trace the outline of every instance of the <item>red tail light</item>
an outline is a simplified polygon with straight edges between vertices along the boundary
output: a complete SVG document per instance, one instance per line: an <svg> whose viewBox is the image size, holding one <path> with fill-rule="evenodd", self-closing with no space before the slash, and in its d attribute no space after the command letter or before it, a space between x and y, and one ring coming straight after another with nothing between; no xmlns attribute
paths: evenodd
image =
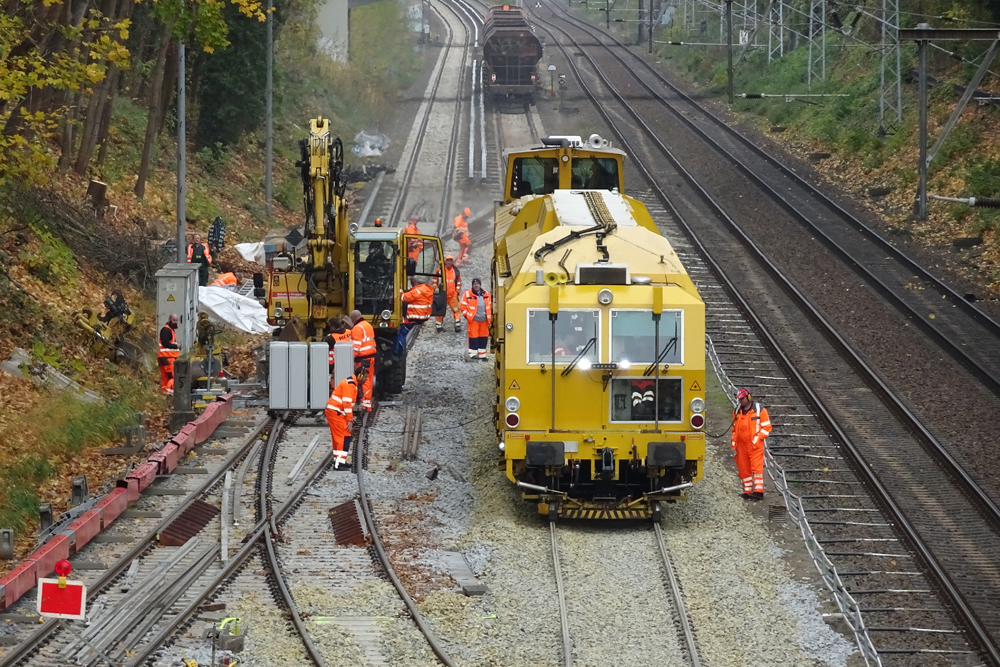
<svg viewBox="0 0 1000 667"><path fill-rule="evenodd" d="M695 414L691 416L690 422L692 427L696 429L699 429L703 427L705 423L705 419L703 415L699 414Z"/></svg>
<svg viewBox="0 0 1000 667"><path fill-rule="evenodd" d="M510 428L515 428L520 424L520 419L517 413L510 413L506 416L505 421L506 425Z"/></svg>

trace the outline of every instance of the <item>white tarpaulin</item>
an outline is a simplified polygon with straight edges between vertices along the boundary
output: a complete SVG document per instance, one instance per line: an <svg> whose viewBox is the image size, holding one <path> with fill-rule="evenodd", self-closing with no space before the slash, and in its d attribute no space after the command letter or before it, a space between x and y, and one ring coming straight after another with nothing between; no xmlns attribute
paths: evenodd
<svg viewBox="0 0 1000 667"><path fill-rule="evenodd" d="M271 333L274 328L267 323L267 311L257 300L243 296L221 287L206 286L199 288L199 312L205 312L213 322L220 323L245 332L255 334Z"/></svg>
<svg viewBox="0 0 1000 667"><path fill-rule="evenodd" d="M244 260L261 264L265 264L265 251L263 241L256 243L246 243L236 244L234 247Z"/></svg>

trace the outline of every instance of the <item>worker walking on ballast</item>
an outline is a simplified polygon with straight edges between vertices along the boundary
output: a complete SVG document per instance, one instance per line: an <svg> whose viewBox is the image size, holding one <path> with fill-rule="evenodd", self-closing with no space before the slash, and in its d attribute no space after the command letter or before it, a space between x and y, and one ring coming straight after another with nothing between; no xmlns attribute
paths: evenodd
<svg viewBox="0 0 1000 667"><path fill-rule="evenodd" d="M460 249L457 257L455 260L455 266L462 266L465 262L469 261L469 249L472 244L469 236L468 219L471 214L470 208L465 208L462 213L454 218L453 225L453 240L459 243Z"/></svg>
<svg viewBox="0 0 1000 667"><path fill-rule="evenodd" d="M179 357L180 351L176 333L179 318L177 314L173 313L168 316L168 322L162 327L159 333L159 342L158 361L161 377L161 391L167 394L173 394L174 384L174 362Z"/></svg>
<svg viewBox="0 0 1000 667"><path fill-rule="evenodd" d="M474 278L472 282L472 288L466 291L461 300L461 306L462 314L467 318L468 350L468 358L487 359L487 347L489 336L489 328L492 316L490 293L482 288L482 282L480 278Z"/></svg>
<svg viewBox="0 0 1000 667"><path fill-rule="evenodd" d="M771 432L772 427L767 410L759 402L755 401L747 389L741 388L736 395L738 406L733 416L731 447L735 450L735 459L742 486L742 498L752 500L761 500L764 496L764 484L763 475L765 440Z"/></svg>
<svg viewBox="0 0 1000 667"><path fill-rule="evenodd" d="M454 322L454 332L461 332L460 317L461 311L459 303L459 296L462 285L460 271L454 263L454 257L450 254L445 256L445 293L447 306L451 309ZM436 323L436 329L438 333L443 332L444 313L435 317ZM434 272L433 288L437 289L441 282L441 274L440 269Z"/></svg>
<svg viewBox="0 0 1000 667"><path fill-rule="evenodd" d="M360 375L351 375L341 380L331 394L324 413L331 431L333 453L334 457L334 468L339 469L341 465L345 464L352 440L351 431L353 421L354 405L358 401L359 387L367 378L363 369Z"/></svg>

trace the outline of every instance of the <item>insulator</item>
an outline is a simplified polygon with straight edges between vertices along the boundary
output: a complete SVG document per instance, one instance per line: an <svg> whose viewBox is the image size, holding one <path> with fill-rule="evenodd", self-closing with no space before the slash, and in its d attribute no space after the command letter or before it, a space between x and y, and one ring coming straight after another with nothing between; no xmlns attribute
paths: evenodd
<svg viewBox="0 0 1000 667"><path fill-rule="evenodd" d="M979 207L984 207L991 208L1000 209L1000 198L981 198L977 197L974 201L974 206Z"/></svg>
<svg viewBox="0 0 1000 667"><path fill-rule="evenodd" d="M763 99L763 94L759 93L746 93L742 95L745 99Z"/></svg>

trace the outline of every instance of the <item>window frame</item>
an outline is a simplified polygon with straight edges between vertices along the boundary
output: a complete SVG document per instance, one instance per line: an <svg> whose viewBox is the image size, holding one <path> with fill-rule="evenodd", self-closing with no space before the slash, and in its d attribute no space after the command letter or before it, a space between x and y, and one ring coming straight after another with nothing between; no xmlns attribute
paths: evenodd
<svg viewBox="0 0 1000 667"><path fill-rule="evenodd" d="M663 362L669 366L679 366L683 368L685 356L684 352L685 330L685 309L681 308L673 308L669 309L664 309L662 313L679 313L679 331L678 352L679 362ZM648 313L650 317L650 321L652 324L652 309L634 308L611 308L609 311L609 362L618 363L613 359L614 339L614 329L615 313L620 312L641 312ZM647 365L652 364L654 360L651 359L646 361L637 361L629 360L631 364ZM662 327L661 329L661 339L663 338Z"/></svg>
<svg viewBox="0 0 1000 667"><path fill-rule="evenodd" d="M571 183L570 189L579 190L596 189L600 190L618 188L621 183L620 165L618 160L613 157L605 155L578 156L571 157L569 168ZM613 178L613 186L606 188L590 188L582 184L578 186L572 184L574 164L578 162L582 163L591 161L592 160L607 160L613 163L615 171ZM603 164L599 167L604 168Z"/></svg>
<svg viewBox="0 0 1000 667"><path fill-rule="evenodd" d="M551 355L542 361L530 361L531 355L531 312L543 313L547 322L549 312L548 308L527 308L525 312L525 361L526 365L538 366L552 362ZM562 308L558 311L561 318L564 313L582 312L586 313L597 314L597 325L596 359L593 363L602 363L603 357L602 339L603 335L603 313L601 308ZM569 361L562 363L556 360L556 366L569 366ZM550 338L545 339L551 348Z"/></svg>
<svg viewBox="0 0 1000 667"><path fill-rule="evenodd" d="M610 389L616 380L645 380L656 379L651 376L633 375L628 375L624 376L614 376L609 384L608 399L608 424L651 424L656 422L655 418L643 421L617 420L613 419L613 399L614 393ZM659 419L659 424L683 425L685 422L684 415L685 395L684 376L659 376L658 381L673 381L677 383L680 388L680 418L676 420Z"/></svg>

